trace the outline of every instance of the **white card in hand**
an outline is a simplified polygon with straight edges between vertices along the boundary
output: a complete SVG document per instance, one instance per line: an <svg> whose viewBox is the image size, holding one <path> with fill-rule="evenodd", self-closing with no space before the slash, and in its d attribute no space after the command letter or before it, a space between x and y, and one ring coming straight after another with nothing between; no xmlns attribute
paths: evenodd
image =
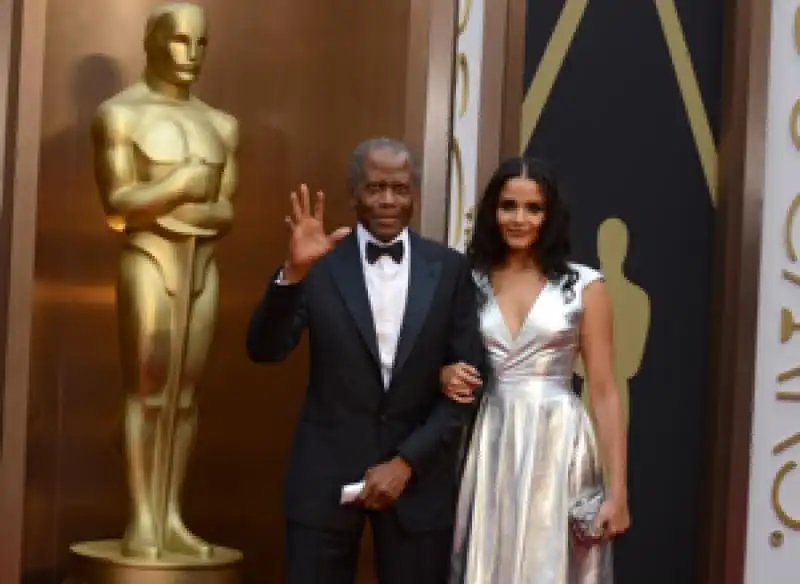
<svg viewBox="0 0 800 584"><path fill-rule="evenodd" d="M364 481L362 481L357 483L353 483L343 486L341 490L341 497L340 504L348 504L354 502L358 497L361 493L365 485Z"/></svg>

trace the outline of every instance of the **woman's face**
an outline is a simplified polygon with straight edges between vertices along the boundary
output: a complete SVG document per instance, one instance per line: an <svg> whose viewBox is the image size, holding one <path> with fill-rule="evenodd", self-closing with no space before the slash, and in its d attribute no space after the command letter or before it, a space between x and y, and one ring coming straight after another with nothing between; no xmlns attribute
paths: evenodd
<svg viewBox="0 0 800 584"><path fill-rule="evenodd" d="M509 249L513 251L529 250L537 240L545 220L545 196L540 187L535 181L522 177L509 180L501 191L497 209L497 220L502 237Z"/></svg>

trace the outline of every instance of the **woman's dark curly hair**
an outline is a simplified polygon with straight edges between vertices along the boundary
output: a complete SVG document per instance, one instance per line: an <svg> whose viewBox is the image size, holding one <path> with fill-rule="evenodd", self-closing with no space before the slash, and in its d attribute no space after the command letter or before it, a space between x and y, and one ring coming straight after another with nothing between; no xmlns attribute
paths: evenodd
<svg viewBox="0 0 800 584"><path fill-rule="evenodd" d="M477 207L472 237L466 252L474 270L488 276L496 268L505 262L508 250L497 221L497 211L502 191L507 182L514 178L524 177L536 182L544 194L545 202L545 220L538 237L531 249L534 259L549 281L556 281L565 277L563 290L570 295L578 274L568 265L567 259L571 251L569 236L569 212L561 196L554 171L547 163L539 159L527 157L515 157L502 162L491 178Z"/></svg>

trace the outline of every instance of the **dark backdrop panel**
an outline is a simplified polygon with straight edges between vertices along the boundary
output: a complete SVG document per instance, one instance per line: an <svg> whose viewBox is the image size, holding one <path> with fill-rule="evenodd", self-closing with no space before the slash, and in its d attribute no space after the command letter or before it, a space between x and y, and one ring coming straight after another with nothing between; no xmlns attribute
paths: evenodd
<svg viewBox="0 0 800 584"><path fill-rule="evenodd" d="M247 584L272 584L283 581L282 477L292 430L306 382L306 352L304 346L282 367L266 369L249 364L244 353L244 335L249 314L286 250L288 193L302 181L329 194L327 220L333 225L352 220L344 187L347 156L357 142L371 135L403 135L409 14L407 3L315 0L201 0L210 15L210 52L197 92L202 99L237 116L241 123L240 188L235 229L220 246L221 302L217 335L200 392L199 436L188 479L185 503L188 525L204 538L244 550ZM44 101L36 267L36 280L24 554L24 584L61 584L68 545L78 540L120 536L125 524L127 501L123 467L122 404L113 291L120 239L106 227L93 179L88 125L96 105L138 78L143 63L142 40L145 16L158 2L151 0L49 0L47 10Z"/></svg>
<svg viewBox="0 0 800 584"><path fill-rule="evenodd" d="M650 301L650 326L641 366L630 382L630 494L633 528L616 543L616 571L618 584L680 584L696 582L696 558L703 429L708 382L710 299L710 271L714 209L654 2L593 2L589 3L526 152L550 160L557 168L572 211L572 232L575 260L598 267L597 230L607 218L618 217L628 226L629 244L624 269L626 277L645 291ZM717 132L720 96L723 0L680 0L676 3L711 128ZM531 0L527 2L525 88L530 85L565 2L561 0Z"/></svg>

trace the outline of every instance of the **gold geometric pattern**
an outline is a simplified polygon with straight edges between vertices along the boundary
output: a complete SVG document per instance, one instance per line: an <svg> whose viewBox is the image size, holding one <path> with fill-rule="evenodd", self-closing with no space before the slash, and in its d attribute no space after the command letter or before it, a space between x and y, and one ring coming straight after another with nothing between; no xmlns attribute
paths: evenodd
<svg viewBox="0 0 800 584"><path fill-rule="evenodd" d="M703 101L677 9L674 0L653 0L671 59L693 138L704 174L712 205L717 205L717 150L707 113ZM524 152L532 138L578 27L588 4L588 0L566 0L535 74L524 98L522 107L520 152Z"/></svg>
<svg viewBox="0 0 800 584"><path fill-rule="evenodd" d="M453 95L454 101L459 94L461 98L458 107L453 103L455 118L451 131L450 162L451 183L448 210L450 217L447 228L448 245L460 249L470 236L474 201L469 201L469 207L465 209L466 185L464 163L457 128L459 121L466 116L470 103L469 85L470 81L470 64L467 51L462 50L461 41L470 22L473 6L472 0L461 0L458 4L458 24L455 42L456 56L455 85ZM477 10L484 11L484 3L479 1Z"/></svg>
<svg viewBox="0 0 800 584"><path fill-rule="evenodd" d="M546 47L543 55L524 98L521 115L520 152L524 152L532 137L551 92L588 3L588 0L566 0Z"/></svg>

